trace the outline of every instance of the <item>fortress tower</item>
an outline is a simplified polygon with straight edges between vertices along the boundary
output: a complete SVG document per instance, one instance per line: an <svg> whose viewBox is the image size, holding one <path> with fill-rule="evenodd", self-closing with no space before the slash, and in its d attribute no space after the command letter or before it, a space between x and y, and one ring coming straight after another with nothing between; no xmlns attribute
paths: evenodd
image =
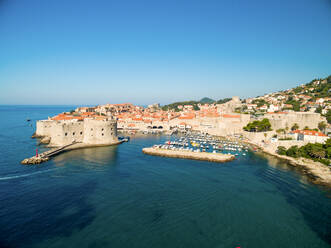
<svg viewBox="0 0 331 248"><path fill-rule="evenodd" d="M88 144L105 145L112 144L118 141L117 134L117 125L116 120L110 118L106 118L101 120L97 119L85 119L84 122L84 134L83 143Z"/></svg>

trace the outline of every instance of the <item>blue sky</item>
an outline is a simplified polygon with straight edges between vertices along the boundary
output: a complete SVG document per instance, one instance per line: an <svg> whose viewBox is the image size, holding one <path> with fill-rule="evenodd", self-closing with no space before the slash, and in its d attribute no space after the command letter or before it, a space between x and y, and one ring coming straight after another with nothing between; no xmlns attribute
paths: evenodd
<svg viewBox="0 0 331 248"><path fill-rule="evenodd" d="M0 0L0 104L97 104L131 102L137 104L145 104L158 102L162 104L182 100L199 99L206 96L216 99L237 95L244 98L292 87L298 84L308 82L314 78L331 75L331 0L280 0L276 1L254 0L145 0L91 1L59 0L55 1L39 0Z"/></svg>

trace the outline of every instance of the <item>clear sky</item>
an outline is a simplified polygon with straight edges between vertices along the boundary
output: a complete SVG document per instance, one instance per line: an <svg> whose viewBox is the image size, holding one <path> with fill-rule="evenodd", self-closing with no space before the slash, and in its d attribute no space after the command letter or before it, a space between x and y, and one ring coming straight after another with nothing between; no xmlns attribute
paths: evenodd
<svg viewBox="0 0 331 248"><path fill-rule="evenodd" d="M95 104L131 102L135 104L147 104L157 102L162 104L182 100L198 100L206 96L216 99L237 95L244 98L288 88L307 82L317 77L324 77L331 74L331 0L149 0L85 1L81 0L0 0L0 104Z"/></svg>

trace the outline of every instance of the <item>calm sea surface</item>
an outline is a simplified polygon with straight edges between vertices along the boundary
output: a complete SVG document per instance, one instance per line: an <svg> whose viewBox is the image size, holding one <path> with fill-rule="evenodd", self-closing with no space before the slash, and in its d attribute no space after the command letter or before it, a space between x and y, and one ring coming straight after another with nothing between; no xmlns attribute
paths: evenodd
<svg viewBox="0 0 331 248"><path fill-rule="evenodd" d="M220 248L249 247L301 247L314 248L331 247L331 193L321 187L311 184L304 176L277 160L251 153L232 162L223 164L148 156L141 153L141 148L166 141L166 137L154 136L132 138L130 142L114 147L105 147L85 149L68 152L60 155L47 162L37 166L24 166L20 164L21 160L34 154L37 140L29 138L34 131L35 121L74 108L69 106L0 106L0 247L78 247L82 248L113 247L172 247L216 247ZM25 120L31 118L31 123Z"/></svg>

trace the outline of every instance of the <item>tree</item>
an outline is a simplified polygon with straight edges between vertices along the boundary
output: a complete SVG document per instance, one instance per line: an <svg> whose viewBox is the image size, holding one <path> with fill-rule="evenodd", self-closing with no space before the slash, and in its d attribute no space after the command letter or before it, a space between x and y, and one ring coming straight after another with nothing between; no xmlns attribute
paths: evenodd
<svg viewBox="0 0 331 248"><path fill-rule="evenodd" d="M249 123L244 127L242 128L246 131L253 132L260 132L271 131L271 125L269 119L266 118L260 121L257 120Z"/></svg>
<svg viewBox="0 0 331 248"><path fill-rule="evenodd" d="M260 122L260 125L258 127L258 131L271 131L271 125L269 119L265 118Z"/></svg>
<svg viewBox="0 0 331 248"><path fill-rule="evenodd" d="M324 145L325 148L327 148L331 147L331 138L330 138L327 140L326 141Z"/></svg>
<svg viewBox="0 0 331 248"><path fill-rule="evenodd" d="M326 118L328 123L331 124L331 110L328 110L327 115L326 113Z"/></svg>
<svg viewBox="0 0 331 248"><path fill-rule="evenodd" d="M321 144L315 143L317 144L311 144L311 149L309 151L309 155L313 158L321 159L325 157L326 153L326 152L323 148Z"/></svg>
<svg viewBox="0 0 331 248"><path fill-rule="evenodd" d="M286 151L287 151L285 147L283 146L278 146L277 148L277 152L276 150L277 154L282 155L286 155Z"/></svg>
<svg viewBox="0 0 331 248"><path fill-rule="evenodd" d="M309 128L310 127L306 126L305 125L304 130L309 130Z"/></svg>
<svg viewBox="0 0 331 248"><path fill-rule="evenodd" d="M284 129L280 128L282 129L278 129L277 128L276 133L280 134L283 133L284 134L285 133L285 129Z"/></svg>
<svg viewBox="0 0 331 248"><path fill-rule="evenodd" d="M325 131L326 127L327 126L325 122L321 121L323 122L319 122L318 125L318 129L323 132Z"/></svg>
<svg viewBox="0 0 331 248"><path fill-rule="evenodd" d="M292 131L300 129L299 128L299 127L297 123L294 123L294 124L291 128Z"/></svg>
<svg viewBox="0 0 331 248"><path fill-rule="evenodd" d="M331 147L328 147L326 150L326 155L330 160L331 156Z"/></svg>
<svg viewBox="0 0 331 248"><path fill-rule="evenodd" d="M318 106L316 110L315 111L316 113L320 113L321 115L322 111L322 108L323 110L322 106Z"/></svg>
<svg viewBox="0 0 331 248"><path fill-rule="evenodd" d="M294 146L290 147L286 152L286 155L291 157L295 157L295 158L299 157L300 153L299 152L298 146Z"/></svg>

